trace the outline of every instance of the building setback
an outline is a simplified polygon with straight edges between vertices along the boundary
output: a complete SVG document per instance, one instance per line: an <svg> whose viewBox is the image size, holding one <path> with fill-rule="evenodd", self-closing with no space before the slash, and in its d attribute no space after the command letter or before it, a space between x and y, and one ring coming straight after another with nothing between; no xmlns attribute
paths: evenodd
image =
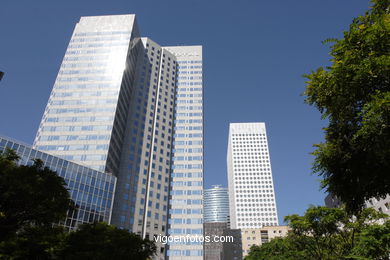
<svg viewBox="0 0 390 260"><path fill-rule="evenodd" d="M158 235L188 235L203 234L203 115L202 46L164 47L148 38L141 37L134 15L100 16L82 17L76 25L62 63L34 142L34 148L118 177L111 223L150 239ZM157 259L201 259L203 255L203 244L172 244L168 247L157 242Z"/></svg>
<svg viewBox="0 0 390 260"><path fill-rule="evenodd" d="M229 198L230 218L230 229L259 228L266 226L278 226L276 203L274 191L272 174L265 123L231 123L229 130L227 160Z"/></svg>

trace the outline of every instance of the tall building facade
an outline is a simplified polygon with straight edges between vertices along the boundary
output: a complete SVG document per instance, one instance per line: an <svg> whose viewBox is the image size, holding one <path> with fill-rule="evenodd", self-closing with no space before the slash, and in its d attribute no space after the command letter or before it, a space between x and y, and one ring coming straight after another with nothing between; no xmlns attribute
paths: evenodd
<svg viewBox="0 0 390 260"><path fill-rule="evenodd" d="M227 160L230 218L230 226L232 229L255 228L260 228L264 226L277 226L278 224L276 204L269 151L268 146L266 130L264 123L231 123L229 129Z"/></svg>
<svg viewBox="0 0 390 260"><path fill-rule="evenodd" d="M202 46L179 46L175 47L165 47L164 49L172 53L177 58L177 84L174 129L175 133L173 143L173 162L171 176L170 205L170 213L169 234L173 236L184 236L188 234L192 236L203 235L203 77L203 69ZM203 259L203 243L196 241L195 242L187 241L170 244L168 253L169 259Z"/></svg>
<svg viewBox="0 0 390 260"><path fill-rule="evenodd" d="M203 234L203 111L202 46L164 47L148 38L141 37L134 15L102 16L82 17L76 26L66 52L41 122L34 144L35 148L63 158L117 176L117 182L111 223L152 240L154 236L172 234L190 235ZM190 243L165 245L157 242L157 258L202 259L202 244Z"/></svg>
<svg viewBox="0 0 390 260"><path fill-rule="evenodd" d="M228 227L229 211L229 204L228 189L220 186L221 185L214 185L213 188L207 189L204 190L204 235L210 237L218 236L222 237L225 231ZM222 242L206 241L204 244L204 260L218 260L222 259L223 244Z"/></svg>
<svg viewBox="0 0 390 260"><path fill-rule="evenodd" d="M229 216L229 202L228 189L220 186L221 185L214 185L213 188L207 189L204 190L204 223L222 222L227 223Z"/></svg>
<svg viewBox="0 0 390 260"><path fill-rule="evenodd" d="M34 147L42 151L46 151L68 160L80 163L101 171L117 173L119 165L121 148L125 132L126 118L128 113L130 97L134 88L133 81L135 66L134 47L139 35L134 14L111 16L83 17L77 23L68 46L40 125L34 143Z"/></svg>

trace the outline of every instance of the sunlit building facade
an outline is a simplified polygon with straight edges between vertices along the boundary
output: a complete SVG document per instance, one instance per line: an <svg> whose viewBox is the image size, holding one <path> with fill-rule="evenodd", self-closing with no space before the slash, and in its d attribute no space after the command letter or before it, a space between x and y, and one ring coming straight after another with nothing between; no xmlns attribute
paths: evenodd
<svg viewBox="0 0 390 260"><path fill-rule="evenodd" d="M188 234L192 236L203 235L203 81L202 77L203 71L202 46L181 46L177 47L165 47L164 49L172 53L177 58L177 83L174 130L175 130L173 146L173 162L171 175L170 206L169 234L173 236L185 236ZM193 242L188 243L174 243L170 244L168 253L169 259L192 259L197 260L203 259L203 243Z"/></svg>
<svg viewBox="0 0 390 260"><path fill-rule="evenodd" d="M65 159L86 165L97 170L114 173L118 171L120 156L131 94L135 66L135 47L139 34L134 15L118 15L112 16L82 17L76 25L56 79L51 94L35 139L34 146L38 150L50 152L50 154L57 155Z"/></svg>
<svg viewBox="0 0 390 260"><path fill-rule="evenodd" d="M117 177L116 191L111 220L112 224L150 239L155 236L170 234L199 235L203 234L203 112L202 46L164 47L148 38L141 37L134 14L105 16L81 17L74 30L46 108L34 142L34 148L91 168L111 174ZM169 247L157 242L157 259L203 259L202 244L171 244Z"/></svg>
<svg viewBox="0 0 390 260"><path fill-rule="evenodd" d="M255 228L260 228L264 226L277 226L278 224L276 203L268 144L265 123L231 123L229 130L227 160L229 197L230 219L230 226L232 229Z"/></svg>

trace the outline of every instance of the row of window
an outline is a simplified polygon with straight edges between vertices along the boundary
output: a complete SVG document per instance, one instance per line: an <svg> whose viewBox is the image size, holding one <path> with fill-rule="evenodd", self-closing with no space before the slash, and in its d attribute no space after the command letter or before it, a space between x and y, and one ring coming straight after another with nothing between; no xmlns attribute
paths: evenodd
<svg viewBox="0 0 390 260"><path fill-rule="evenodd" d="M170 183L172 187L179 186L203 186L203 182L201 181L174 181Z"/></svg>
<svg viewBox="0 0 390 260"><path fill-rule="evenodd" d="M169 213L174 214L182 214L189 215L194 214L194 215L198 214L202 214L202 208L192 208L188 209L178 208L174 208L169 210ZM188 234L190 234L189 232Z"/></svg>
<svg viewBox="0 0 390 260"><path fill-rule="evenodd" d="M99 43L95 43L77 44L70 44L68 45L68 49L72 49L87 48L97 48L106 47L123 46L127 46L129 45L129 41L127 40L120 41L108 42Z"/></svg>
<svg viewBox="0 0 390 260"><path fill-rule="evenodd" d="M97 37L93 37L88 38L82 37L74 37L69 41L72 42L87 42L104 41L110 41L125 40L129 40L129 35L118 35L120 36L115 36Z"/></svg>
<svg viewBox="0 0 390 260"><path fill-rule="evenodd" d="M54 87L57 91L57 89L72 90L81 89L85 90L86 89L90 90L91 89L108 90L117 89L119 85L115 83L92 83L84 84L86 83L80 84L71 84L61 83L56 83L54 86Z"/></svg>
<svg viewBox="0 0 390 260"><path fill-rule="evenodd" d="M94 55L92 56L69 56L71 57L65 56L63 60L64 61L85 61L102 60L108 60L109 56L110 55Z"/></svg>
<svg viewBox="0 0 390 260"><path fill-rule="evenodd" d="M202 85L202 81L189 82L183 81L179 81L181 82L177 82L177 86L193 86ZM194 97L198 97L200 96L196 96Z"/></svg>
<svg viewBox="0 0 390 260"><path fill-rule="evenodd" d="M100 140L109 140L111 136L109 135L48 135L50 136L44 135L46 136L40 136L39 135L38 140L43 141L63 141L90 140L95 140L93 141Z"/></svg>
<svg viewBox="0 0 390 260"><path fill-rule="evenodd" d="M184 195L188 196L195 195L202 195L203 191L203 189L195 190L187 190L173 189L175 190L171 190L171 195L175 195L179 196Z"/></svg>
<svg viewBox="0 0 390 260"><path fill-rule="evenodd" d="M112 130L112 125L90 125L88 126L46 126L42 127L40 131L45 132L47 131L52 132L56 131L60 132L67 131L107 131Z"/></svg>
<svg viewBox="0 0 390 260"><path fill-rule="evenodd" d="M172 169L203 169L203 164L181 164L175 163L172 167Z"/></svg>

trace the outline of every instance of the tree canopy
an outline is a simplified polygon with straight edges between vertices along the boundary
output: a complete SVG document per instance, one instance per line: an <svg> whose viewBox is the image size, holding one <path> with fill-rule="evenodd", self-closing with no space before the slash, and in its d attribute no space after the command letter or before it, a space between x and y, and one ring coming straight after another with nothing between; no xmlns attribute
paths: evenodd
<svg viewBox="0 0 390 260"><path fill-rule="evenodd" d="M76 232L71 232L65 239L62 246L60 246L58 255L60 259L94 259L98 260L113 259L134 259L145 260L154 255L156 251L156 248L153 242L146 239L142 239L139 235L109 225L105 223L95 223L91 224L80 225Z"/></svg>
<svg viewBox="0 0 390 260"><path fill-rule="evenodd" d="M373 197L383 197L390 192L390 65L390 0L372 0L373 7L364 15L355 18L342 39L335 39L326 41L334 43L331 47L331 65L325 68L321 67L305 77L308 79L305 92L306 102L316 107L321 113L323 118L329 119L329 124L325 129L325 142L316 145L314 171L323 177L322 186L346 203L347 209L355 212L360 210L363 206L365 201Z"/></svg>
<svg viewBox="0 0 390 260"><path fill-rule="evenodd" d="M147 259L155 254L156 248L154 243L137 235L104 223L92 223L80 225L78 230L67 232L57 223L65 219L67 211L73 208L73 204L71 200L63 178L47 168L43 167L43 162L35 159L33 165L17 165L19 157L11 150L0 153L0 259L123 259Z"/></svg>
<svg viewBox="0 0 390 260"><path fill-rule="evenodd" d="M44 167L42 161L36 159L33 165L18 165L16 161L20 158L11 150L7 150L3 153L0 153L0 241L5 239L30 226L48 226L63 220L66 216L67 210L71 207L72 203L69 193L66 187L64 179L48 168Z"/></svg>
<svg viewBox="0 0 390 260"><path fill-rule="evenodd" d="M291 259L320 260L359 259L388 259L390 252L390 223L389 216L378 212L371 208L362 210L358 215L352 215L343 208L329 208L317 206L318 207L311 206L303 216L296 215L292 215L285 217L285 221L287 221L292 229L286 237L272 240L268 243L257 246L252 246L250 253L245 259L248 260L287 260ZM384 221L383 226L380 221Z"/></svg>

